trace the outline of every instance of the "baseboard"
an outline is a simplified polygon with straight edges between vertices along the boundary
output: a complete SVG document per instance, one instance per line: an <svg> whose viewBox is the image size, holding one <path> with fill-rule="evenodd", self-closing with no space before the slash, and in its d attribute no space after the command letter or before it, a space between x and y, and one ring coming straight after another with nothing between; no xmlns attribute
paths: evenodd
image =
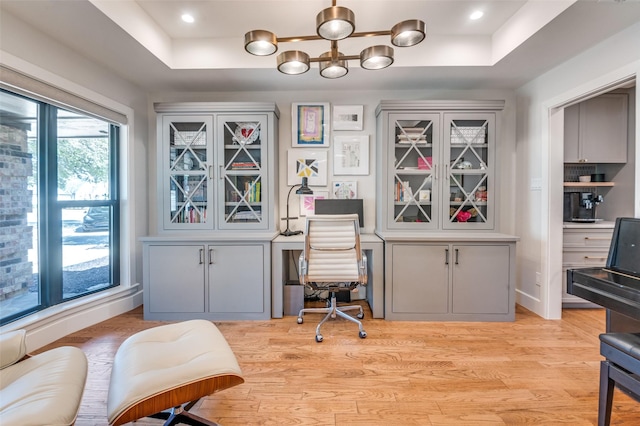
<svg viewBox="0 0 640 426"><path fill-rule="evenodd" d="M143 304L142 285L136 285L124 288L117 288L67 302L44 310L13 322L2 327L0 333L17 329L27 329L27 351L32 352L69 334L129 311Z"/></svg>

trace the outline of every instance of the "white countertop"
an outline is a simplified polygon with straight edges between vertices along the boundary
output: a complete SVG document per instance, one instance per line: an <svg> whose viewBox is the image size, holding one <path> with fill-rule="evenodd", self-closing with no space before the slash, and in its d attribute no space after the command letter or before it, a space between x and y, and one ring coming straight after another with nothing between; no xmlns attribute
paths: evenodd
<svg viewBox="0 0 640 426"><path fill-rule="evenodd" d="M616 226L614 221L599 221L597 222L563 222L563 228L568 229L612 229Z"/></svg>

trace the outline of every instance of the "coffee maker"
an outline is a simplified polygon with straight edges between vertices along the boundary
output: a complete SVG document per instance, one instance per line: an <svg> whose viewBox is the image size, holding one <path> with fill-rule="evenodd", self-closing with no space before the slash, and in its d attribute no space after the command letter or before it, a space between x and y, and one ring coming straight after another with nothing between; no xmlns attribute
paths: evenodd
<svg viewBox="0 0 640 426"><path fill-rule="evenodd" d="M563 220L566 222L595 222L599 219L596 218L596 207L605 200L602 195L597 195L591 192L564 192L564 216Z"/></svg>

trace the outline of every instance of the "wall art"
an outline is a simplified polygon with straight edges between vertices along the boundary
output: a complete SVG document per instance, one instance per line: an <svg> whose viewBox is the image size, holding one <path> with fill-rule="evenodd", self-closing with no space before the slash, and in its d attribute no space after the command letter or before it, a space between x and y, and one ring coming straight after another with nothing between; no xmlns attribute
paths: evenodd
<svg viewBox="0 0 640 426"><path fill-rule="evenodd" d="M310 147L329 146L329 140L330 125L329 121L330 113L330 103L318 103L310 102L308 103L292 103L292 146L297 147Z"/></svg>

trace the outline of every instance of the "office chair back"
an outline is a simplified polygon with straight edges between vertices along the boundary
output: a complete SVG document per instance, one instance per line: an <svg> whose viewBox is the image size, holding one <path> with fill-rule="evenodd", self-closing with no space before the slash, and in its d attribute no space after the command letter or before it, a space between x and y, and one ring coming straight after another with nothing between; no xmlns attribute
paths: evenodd
<svg viewBox="0 0 640 426"><path fill-rule="evenodd" d="M367 271L363 264L363 257L360 242L359 218L357 214L349 214L345 215L319 215L308 217L306 222L305 241L305 248L302 255L301 264L305 269L302 274L303 283L357 283L365 286L367 279Z"/></svg>

